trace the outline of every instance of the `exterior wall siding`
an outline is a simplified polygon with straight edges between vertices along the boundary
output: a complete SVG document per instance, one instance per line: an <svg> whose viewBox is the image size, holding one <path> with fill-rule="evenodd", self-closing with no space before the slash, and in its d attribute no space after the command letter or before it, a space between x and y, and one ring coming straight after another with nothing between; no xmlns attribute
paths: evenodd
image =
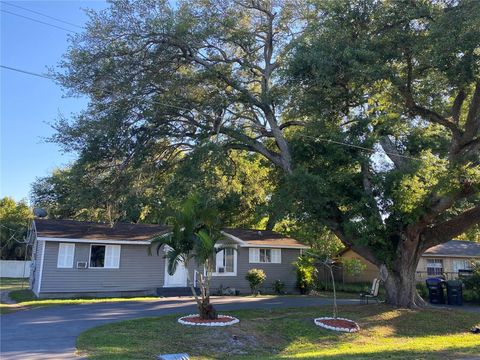
<svg viewBox="0 0 480 360"><path fill-rule="evenodd" d="M154 293L156 289L164 286L165 263L164 254L148 256L146 245L121 245L120 264L119 269L77 269L76 265L78 261L89 261L90 243L75 243L73 268L57 268L59 242L46 241L41 290L40 297L57 297L77 295L89 295L133 293ZM281 264L249 263L249 248L239 248L237 252L237 276L213 276L211 283L211 289L213 294L220 286L233 288L244 294L250 293L249 283L245 278L247 271L253 268L264 269L267 278L260 291L264 293L273 293L272 283L278 279L285 284L285 292L295 292L296 280L295 270L293 264L300 254L300 249L281 249ZM195 271L203 272L203 268L199 268L192 262L187 266L192 282L195 278ZM40 265L41 251L41 243L37 251L38 260L36 264ZM35 275L39 274L38 268ZM34 282L39 281L35 278Z"/></svg>
<svg viewBox="0 0 480 360"><path fill-rule="evenodd" d="M249 263L249 248L243 247L237 250L237 276L212 276L211 289L213 292L221 286L224 288L229 287L238 290L243 294L250 294L250 288L249 284L245 277L248 271L253 268L261 269L265 271L266 279L263 285L259 290L263 293L272 293L273 289L272 284L277 280L282 281L285 285L285 292L296 292L296 276L293 264L300 255L300 249L281 249L281 263Z"/></svg>
<svg viewBox="0 0 480 360"><path fill-rule="evenodd" d="M416 272L416 281L422 282L431 276L427 274L427 259L439 259L443 260L443 272L446 276L447 280L456 279L458 278L458 273L454 271L454 260L463 260L480 261L480 258L456 257L434 256L422 256L419 261ZM344 279L345 282L370 282L375 278L379 276L379 269L372 263L362 257L350 249L341 256L342 259L347 259L356 258L366 265L366 268L364 272L358 276L353 277L345 274Z"/></svg>
<svg viewBox="0 0 480 360"><path fill-rule="evenodd" d="M346 283L365 282L371 282L375 278L379 278L379 270L377 266L369 261L365 259L355 252L351 250L347 250L342 256L342 259L356 259L361 261L366 267L364 271L360 274L354 276L346 274L347 273L343 274L344 278L343 279Z"/></svg>
<svg viewBox="0 0 480 360"><path fill-rule="evenodd" d="M480 258L456 257L432 256L426 256L421 258L417 267L417 280L422 281L430 277L427 273L427 259L441 259L443 262L443 272L446 276L447 280L456 279L458 278L458 273L454 271L454 261L457 260L476 261L480 261Z"/></svg>
<svg viewBox="0 0 480 360"><path fill-rule="evenodd" d="M75 248L73 268L57 268L57 263L59 243L46 241L43 275L41 293L88 293L103 292L107 293L134 291L149 291L154 292L156 288L163 286L165 261L162 254L149 256L146 245L121 245L120 264L118 269L91 268L81 269L76 268L77 261L89 261L90 243L75 243Z"/></svg>
<svg viewBox="0 0 480 360"><path fill-rule="evenodd" d="M32 263L30 271L30 279L29 277L30 289L37 295L37 290L38 284L40 280L41 266L42 266L41 262L43 251L43 241L36 240L33 247L32 258Z"/></svg>

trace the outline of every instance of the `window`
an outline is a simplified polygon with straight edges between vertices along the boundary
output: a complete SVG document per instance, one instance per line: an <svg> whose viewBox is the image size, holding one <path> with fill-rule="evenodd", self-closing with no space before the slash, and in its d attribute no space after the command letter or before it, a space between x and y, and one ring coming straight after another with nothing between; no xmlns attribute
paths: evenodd
<svg viewBox="0 0 480 360"><path fill-rule="evenodd" d="M441 259L427 259L427 275L442 275L443 273L443 260Z"/></svg>
<svg viewBox="0 0 480 360"><path fill-rule="evenodd" d="M281 263L281 249L261 248L249 248L249 263Z"/></svg>
<svg viewBox="0 0 480 360"><path fill-rule="evenodd" d="M57 268L72 268L73 266L74 258L75 244L69 243L59 243L58 255L57 264Z"/></svg>
<svg viewBox="0 0 480 360"><path fill-rule="evenodd" d="M90 268L119 268L120 256L120 245L91 245L90 254Z"/></svg>
<svg viewBox="0 0 480 360"><path fill-rule="evenodd" d="M235 249L229 248L218 252L216 256L216 266L214 275L218 276L225 275L223 276L232 275L236 275L236 253Z"/></svg>
<svg viewBox="0 0 480 360"><path fill-rule="evenodd" d="M457 272L460 270L471 270L473 269L472 264L470 260L462 259L460 260L453 260L453 272Z"/></svg>

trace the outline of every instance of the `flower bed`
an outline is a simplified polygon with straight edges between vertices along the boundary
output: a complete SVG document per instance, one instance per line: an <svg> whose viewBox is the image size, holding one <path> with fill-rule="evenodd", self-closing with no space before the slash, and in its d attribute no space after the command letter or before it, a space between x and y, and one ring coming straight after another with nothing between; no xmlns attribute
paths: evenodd
<svg viewBox="0 0 480 360"><path fill-rule="evenodd" d="M218 318L213 320L205 319L201 319L198 314L192 314L185 316L178 319L179 323L184 325L203 326L212 326L210 327L219 326L229 326L238 323L239 319L231 316L225 315L218 315Z"/></svg>
<svg viewBox="0 0 480 360"><path fill-rule="evenodd" d="M335 331L344 332L356 332L360 330L359 325L355 322L351 320L343 318L322 317L314 319L314 323L318 326L331 330Z"/></svg>

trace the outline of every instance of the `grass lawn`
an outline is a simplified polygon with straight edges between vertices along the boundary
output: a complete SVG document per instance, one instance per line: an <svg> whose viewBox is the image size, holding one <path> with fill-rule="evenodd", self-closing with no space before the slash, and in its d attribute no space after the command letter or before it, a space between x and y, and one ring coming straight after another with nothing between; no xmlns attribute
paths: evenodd
<svg viewBox="0 0 480 360"><path fill-rule="evenodd" d="M28 289L29 285L29 283L28 279L10 278L0 278L0 290L6 290L8 291L13 290L17 290L22 288L22 281L24 285L25 286L23 287Z"/></svg>
<svg viewBox="0 0 480 360"><path fill-rule="evenodd" d="M394 309L385 305L358 305L340 307L340 316L356 320L362 329L356 334L335 333L313 325L313 318L330 315L330 307L243 311L227 312L241 319L240 324L223 328L205 328L183 326L177 323L178 316L168 316L131 320L103 326L86 331L77 339L77 347L80 353L96 360L139 359L152 359L157 354L187 352L194 360L219 359L328 359L452 359L480 354L480 336L467 332L471 327L480 323L480 315L458 311L444 310L424 310L418 311Z"/></svg>
<svg viewBox="0 0 480 360"><path fill-rule="evenodd" d="M110 302L142 301L149 301L158 299L158 297L135 297L113 298L86 298L64 299L37 299L31 290L28 289L28 280L25 280L24 288L22 290L22 279L6 278L0 278L0 290L10 291L9 297L18 304L5 304L0 302L0 314L5 314L24 309L29 308L43 306L68 305L91 303Z"/></svg>

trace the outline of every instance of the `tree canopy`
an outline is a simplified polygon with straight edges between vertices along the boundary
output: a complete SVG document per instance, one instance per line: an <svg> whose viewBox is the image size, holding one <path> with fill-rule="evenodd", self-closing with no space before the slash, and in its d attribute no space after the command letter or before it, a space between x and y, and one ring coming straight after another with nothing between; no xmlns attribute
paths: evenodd
<svg viewBox="0 0 480 360"><path fill-rule="evenodd" d="M91 99L87 109L72 119L59 119L53 140L80 154L81 168L91 167L112 188L111 201L119 199L136 176L152 175L147 199L159 193L161 201L173 201L191 189L199 189L222 204L240 204L228 208L248 223L259 223L255 208L268 208L269 228L278 222L308 229L329 229L346 245L381 267L389 302L403 307L416 305L414 277L419 256L429 247L456 237L480 222L480 43L480 3L474 0L408 1L236 1L204 0L181 2L172 7L168 2L116 0L105 12L90 12L90 21L84 33L72 37L71 45L55 77L70 93L87 95ZM233 156L243 169L233 177L225 177L231 170L227 156ZM166 170L169 181L157 181Z"/></svg>
<svg viewBox="0 0 480 360"><path fill-rule="evenodd" d="M0 259L5 260L24 260L28 252L25 242L25 238L27 234L29 223L33 217L33 213L25 202L21 201L17 203L13 198L5 197L0 200L0 242L1 246L0 251Z"/></svg>

